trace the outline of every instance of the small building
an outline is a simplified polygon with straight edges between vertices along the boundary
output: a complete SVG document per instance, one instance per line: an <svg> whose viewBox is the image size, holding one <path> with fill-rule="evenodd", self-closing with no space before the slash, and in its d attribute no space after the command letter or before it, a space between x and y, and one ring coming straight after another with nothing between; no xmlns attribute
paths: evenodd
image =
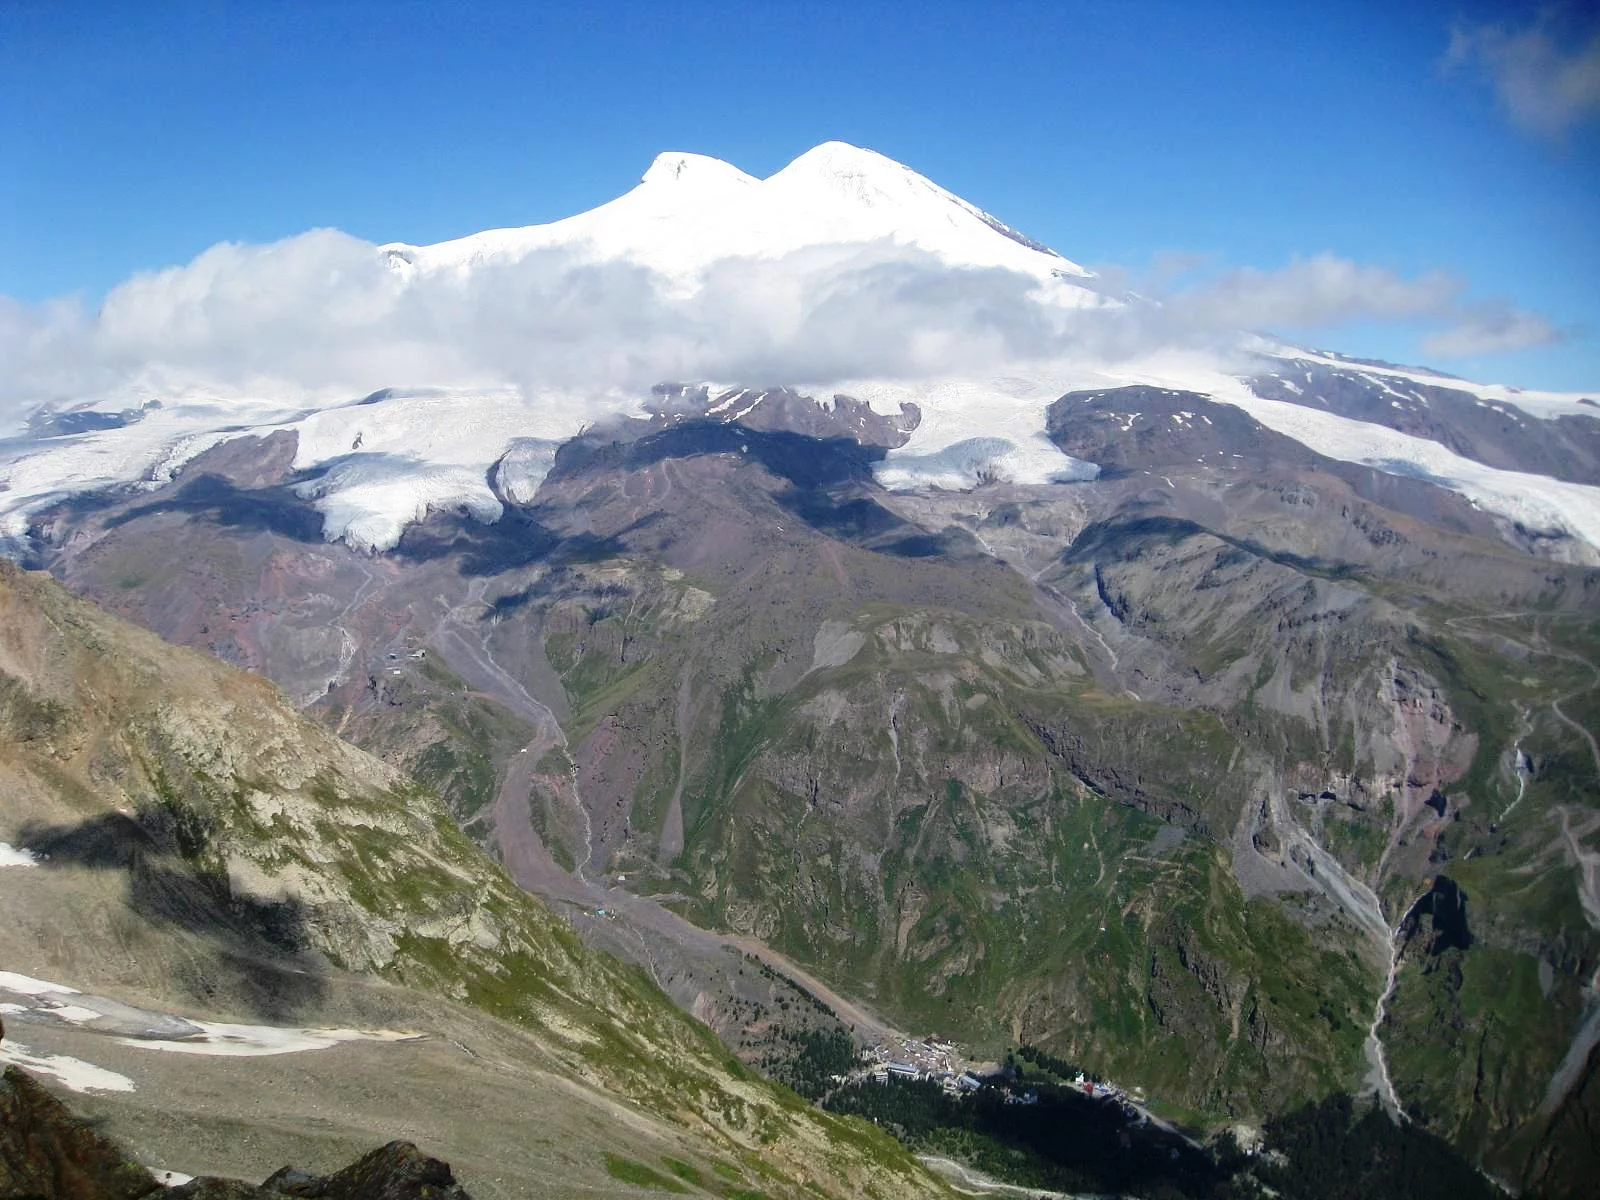
<svg viewBox="0 0 1600 1200"><path fill-rule="evenodd" d="M909 1063L897 1060L888 1062L886 1069L888 1073L898 1078L918 1079L922 1073L919 1068Z"/></svg>

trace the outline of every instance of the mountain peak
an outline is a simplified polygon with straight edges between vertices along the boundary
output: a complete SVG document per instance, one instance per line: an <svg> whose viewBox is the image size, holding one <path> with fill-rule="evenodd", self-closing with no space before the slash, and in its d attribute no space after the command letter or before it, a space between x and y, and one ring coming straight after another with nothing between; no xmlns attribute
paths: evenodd
<svg viewBox="0 0 1600 1200"><path fill-rule="evenodd" d="M640 180L642 184L750 185L759 181L731 164L711 156L688 152L669 151L658 154Z"/></svg>
<svg viewBox="0 0 1600 1200"><path fill-rule="evenodd" d="M789 163L785 170L803 169L820 173L857 173L869 170L884 170L900 173L908 173L910 168L876 151L837 140L831 140L819 144L804 152Z"/></svg>
<svg viewBox="0 0 1600 1200"><path fill-rule="evenodd" d="M862 199L878 193L903 192L918 185L942 193L941 189L906 166L878 152L839 141L827 141L801 154L771 178L772 182L820 184Z"/></svg>

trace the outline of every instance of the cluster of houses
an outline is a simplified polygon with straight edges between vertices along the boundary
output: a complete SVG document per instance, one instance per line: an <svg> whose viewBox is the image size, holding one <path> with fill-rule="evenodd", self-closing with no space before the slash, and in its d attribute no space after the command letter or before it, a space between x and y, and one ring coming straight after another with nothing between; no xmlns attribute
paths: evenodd
<svg viewBox="0 0 1600 1200"><path fill-rule="evenodd" d="M1116 1105L1120 1108L1125 1118L1143 1125L1150 1119L1136 1106L1145 1102L1142 1089L1135 1089L1136 1095L1131 1099L1125 1089L1105 1081L1097 1082L1089 1079L1081 1070L1073 1079L1073 1086L1081 1089L1086 1096Z"/></svg>
<svg viewBox="0 0 1600 1200"><path fill-rule="evenodd" d="M1038 1093L1032 1089L1020 1090L1006 1085L1016 1077L1011 1068L989 1070L970 1066L958 1057L955 1043L936 1035L923 1039L907 1039L893 1045L879 1044L867 1052L867 1067L859 1076L886 1085L891 1079L937 1082L948 1096L965 1096L997 1082L1006 1087L1004 1100L1006 1104L1029 1105L1038 1104ZM1142 1094L1130 1098L1126 1090L1110 1082L1093 1080L1079 1071L1071 1083L1086 1096L1118 1106L1130 1120L1142 1120L1143 1115L1136 1106L1142 1099ZM835 1082L848 1082L841 1075Z"/></svg>
<svg viewBox="0 0 1600 1200"><path fill-rule="evenodd" d="M956 1043L933 1034L925 1039L907 1038L893 1045L879 1044L868 1051L867 1056L873 1066L871 1074L909 1079L927 1079L956 1074Z"/></svg>
<svg viewBox="0 0 1600 1200"><path fill-rule="evenodd" d="M956 1043L942 1037L931 1036L925 1039L906 1039L893 1047L881 1044L868 1051L869 1066L865 1074L876 1083L886 1084L891 1079L937 1082L948 1096L970 1095L984 1087L988 1079L958 1059ZM1006 1103L1037 1104L1037 1094L1030 1091L1026 1093L1007 1092Z"/></svg>
<svg viewBox="0 0 1600 1200"><path fill-rule="evenodd" d="M386 661L391 675L398 676L403 674L403 669L402 651L392 650L386 654ZM419 647L404 654L404 659L417 662L424 660L427 655L427 649Z"/></svg>
<svg viewBox="0 0 1600 1200"><path fill-rule="evenodd" d="M966 1096L996 1082L1005 1088L1004 1104L1033 1105L1040 1101L1034 1089L1020 1090L1010 1085L1017 1075L1013 1068L971 1066L960 1057L956 1043L942 1037L931 1036L924 1039L906 1039L893 1044L879 1044L866 1052L867 1066L853 1078L864 1077L885 1085L892 1079L937 1082L948 1096ZM1093 1080L1082 1072L1077 1072L1071 1083L1087 1097L1116 1105L1128 1119L1142 1124L1147 1119L1137 1106L1143 1102L1143 1094L1137 1089L1131 1098L1126 1090L1110 1082ZM849 1082L846 1076L836 1076L835 1083Z"/></svg>

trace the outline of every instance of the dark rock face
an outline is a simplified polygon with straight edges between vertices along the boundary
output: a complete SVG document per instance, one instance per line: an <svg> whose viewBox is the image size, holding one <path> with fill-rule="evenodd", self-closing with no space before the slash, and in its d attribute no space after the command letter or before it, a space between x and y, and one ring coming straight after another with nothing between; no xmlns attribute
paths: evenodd
<svg viewBox="0 0 1600 1200"><path fill-rule="evenodd" d="M1068 455L1098 464L1105 479L1187 472L1198 462L1214 469L1245 470L1267 477L1296 480L1299 496L1288 500L1313 508L1317 503L1316 491L1303 487L1316 474L1339 480L1360 500L1458 532L1496 537L1494 522L1460 496L1423 479L1388 473L1370 467L1333 460L1265 426L1241 410L1199 394L1147 386L1128 386L1111 389L1068 393L1049 406L1047 417L1049 439ZM1375 547L1396 542L1400 536L1385 523L1372 524L1370 516L1362 531Z"/></svg>
<svg viewBox="0 0 1600 1200"><path fill-rule="evenodd" d="M198 1200L280 1200L283 1196L317 1200L470 1200L470 1196L455 1180L448 1164L423 1155L414 1144L396 1140L333 1175L319 1178L286 1166L259 1186L235 1180L203 1176L173 1189L163 1189L149 1171L127 1157L115 1143L97 1133L27 1074L13 1066L0 1077L0 1198L7 1200L131 1200L159 1196Z"/></svg>
<svg viewBox="0 0 1600 1200"><path fill-rule="evenodd" d="M369 1153L356 1163L325 1179L312 1178L288 1168L279 1171L262 1184L269 1194L325 1200L470 1200L468 1194L455 1180L448 1164L424 1155L412 1143L397 1141Z"/></svg>
<svg viewBox="0 0 1600 1200"><path fill-rule="evenodd" d="M1449 949L1467 950L1474 940L1468 925L1467 894L1448 876L1440 875L1435 878L1431 890L1415 903L1405 919L1406 925L1413 933L1421 931L1421 921L1425 916L1429 920L1426 948L1429 955L1436 956Z"/></svg>
<svg viewBox="0 0 1600 1200"><path fill-rule="evenodd" d="M648 406L654 426L664 427L687 420L701 420L738 426L760 432L788 432L821 439L847 437L867 446L894 448L905 444L922 419L916 404L902 404L899 415L878 414L866 403L846 396L814 397L785 387L727 390L712 396L704 386L661 385L655 389Z"/></svg>
<svg viewBox="0 0 1600 1200"><path fill-rule="evenodd" d="M150 1172L127 1158L116 1145L94 1132L25 1072L13 1067L0 1076L0 1196L28 1200L134 1200L159 1189Z"/></svg>

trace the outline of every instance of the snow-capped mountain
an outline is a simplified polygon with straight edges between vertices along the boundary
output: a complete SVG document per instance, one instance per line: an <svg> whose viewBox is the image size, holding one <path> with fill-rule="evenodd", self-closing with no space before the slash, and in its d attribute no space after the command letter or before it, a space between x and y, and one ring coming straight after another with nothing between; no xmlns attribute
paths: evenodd
<svg viewBox="0 0 1600 1200"><path fill-rule="evenodd" d="M1066 392L1138 384L1208 395L1327 457L1428 480L1545 539L1557 554L1593 560L1600 540L1600 410L1585 396L1529 392L1313 354L1258 339L1233 339L1223 348L1146 339L1107 350L1105 323L1136 321L1148 302L1108 295L1092 274L892 160L834 141L810 150L765 180L701 154L663 153L630 192L589 212L545 225L487 232L433 246L371 245L329 234L248 254L227 247L114 292L86 344L106 351L91 384L36 397L27 432L0 443L0 536L21 541L36 513L71 493L167 479L192 456L233 437L283 430L296 435L296 488L322 512L325 537L381 551L431 510L462 510L485 522L532 498L560 443L590 426L631 416L732 421L748 416L736 397L790 385L824 414L796 425L816 433L842 396L905 425L876 472L890 489L968 488L995 481L1036 486L1094 478L1096 465L1067 456L1046 434L1046 408ZM704 383L702 407L686 401L663 417L652 384ZM129 345L159 347L142 362ZM859 437L860 419L837 432Z"/></svg>
<svg viewBox="0 0 1600 1200"><path fill-rule="evenodd" d="M1095 295L1081 286L1089 272L893 160L839 141L815 146L768 179L758 179L719 159L677 151L659 155L633 190L596 209L546 225L490 231L430 246L387 245L380 248L400 270L463 270L494 261L516 261L540 249L563 248L597 261L621 260L646 267L686 287L694 287L713 264L729 258L774 259L798 251L881 242L925 251L949 266L1011 270L1045 284L1079 282L1055 291L1065 303L1094 303Z"/></svg>

